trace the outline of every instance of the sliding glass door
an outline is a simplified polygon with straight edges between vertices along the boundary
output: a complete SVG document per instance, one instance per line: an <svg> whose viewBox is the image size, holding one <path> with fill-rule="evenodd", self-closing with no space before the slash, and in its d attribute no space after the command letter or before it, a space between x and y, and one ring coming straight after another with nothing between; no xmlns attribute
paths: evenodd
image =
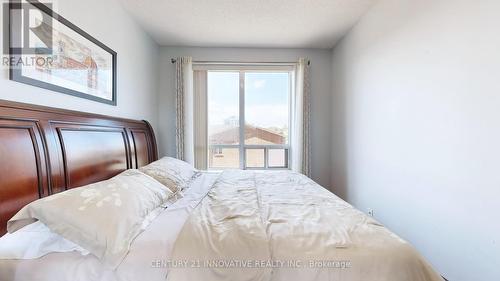
<svg viewBox="0 0 500 281"><path fill-rule="evenodd" d="M285 168L289 167L291 108L291 87L292 71L286 71L254 70L253 69L233 71L207 71L207 78L208 152L208 167L212 169L238 168L243 169L270 169Z"/></svg>

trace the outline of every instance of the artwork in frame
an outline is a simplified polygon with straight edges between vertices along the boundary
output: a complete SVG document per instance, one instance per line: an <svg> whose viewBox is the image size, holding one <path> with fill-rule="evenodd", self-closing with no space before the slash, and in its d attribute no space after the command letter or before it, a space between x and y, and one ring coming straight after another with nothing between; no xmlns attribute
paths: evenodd
<svg viewBox="0 0 500 281"><path fill-rule="evenodd" d="M11 1L9 7L9 47L11 59L10 74L10 79L16 81L47 89L116 106L116 74L117 53L52 10L48 4L37 1Z"/></svg>

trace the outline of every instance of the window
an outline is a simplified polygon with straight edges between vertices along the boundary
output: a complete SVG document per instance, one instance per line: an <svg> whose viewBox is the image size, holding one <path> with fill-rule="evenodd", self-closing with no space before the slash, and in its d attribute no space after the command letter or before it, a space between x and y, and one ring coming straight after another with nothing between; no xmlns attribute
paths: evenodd
<svg viewBox="0 0 500 281"><path fill-rule="evenodd" d="M208 167L215 169L231 168L256 169L288 168L290 165L289 161L290 143L289 137L290 133L291 89L292 70L257 70L249 69L227 70L207 70L207 82L208 152Z"/></svg>

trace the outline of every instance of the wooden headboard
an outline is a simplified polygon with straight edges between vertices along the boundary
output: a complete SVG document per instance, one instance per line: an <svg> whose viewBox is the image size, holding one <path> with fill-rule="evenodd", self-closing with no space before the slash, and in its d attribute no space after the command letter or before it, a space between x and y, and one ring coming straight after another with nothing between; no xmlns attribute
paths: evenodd
<svg viewBox="0 0 500 281"><path fill-rule="evenodd" d="M86 113L4 101L0 101L0 236L6 232L6 222L25 205L37 199L72 188L107 179L127 169L140 167L158 159L157 148L153 129L147 121L138 121Z"/></svg>

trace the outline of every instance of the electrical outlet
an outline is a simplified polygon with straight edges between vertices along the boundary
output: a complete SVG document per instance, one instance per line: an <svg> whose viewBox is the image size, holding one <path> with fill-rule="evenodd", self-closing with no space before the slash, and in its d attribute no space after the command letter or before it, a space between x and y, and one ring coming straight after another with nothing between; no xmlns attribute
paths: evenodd
<svg viewBox="0 0 500 281"><path fill-rule="evenodd" d="M368 215L372 217L374 217L374 210L372 209L368 209Z"/></svg>

